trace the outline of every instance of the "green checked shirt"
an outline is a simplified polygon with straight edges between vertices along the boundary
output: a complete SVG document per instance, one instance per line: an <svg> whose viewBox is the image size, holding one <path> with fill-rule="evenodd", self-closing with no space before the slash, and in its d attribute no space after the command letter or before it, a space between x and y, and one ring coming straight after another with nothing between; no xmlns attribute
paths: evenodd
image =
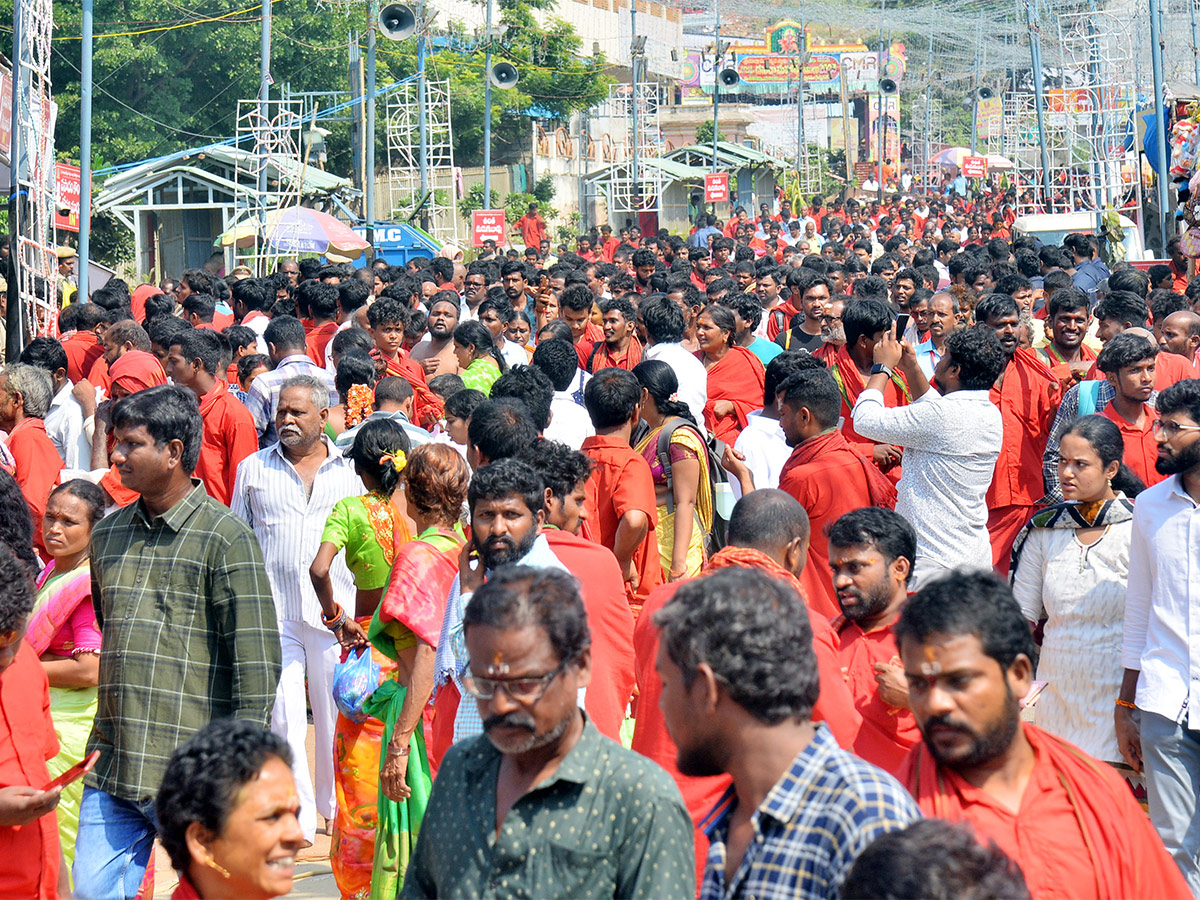
<svg viewBox="0 0 1200 900"><path fill-rule="evenodd" d="M694 900L696 863L693 846L693 822L671 777L653 762L603 736L588 719L581 736L551 776L521 797L508 812L498 835L496 828L496 791L501 755L484 735L463 740L451 748L440 766L401 893L401 898L573 898L653 898L657 900Z"/></svg>
<svg viewBox="0 0 1200 900"><path fill-rule="evenodd" d="M99 522L94 531L91 550L94 607L102 633L97 711L87 749L102 752L86 783L118 798L140 804L154 799L171 753L204 725L215 719L237 716L267 726L281 669L281 648L275 610L259 546L251 530L225 506L210 498L198 481L192 492L163 515L152 520L140 499Z"/></svg>

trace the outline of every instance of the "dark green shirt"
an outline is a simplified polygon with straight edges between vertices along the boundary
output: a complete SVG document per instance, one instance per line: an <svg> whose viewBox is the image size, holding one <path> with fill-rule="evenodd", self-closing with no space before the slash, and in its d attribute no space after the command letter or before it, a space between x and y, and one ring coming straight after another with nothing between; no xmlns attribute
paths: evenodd
<svg viewBox="0 0 1200 900"><path fill-rule="evenodd" d="M140 499L102 520L95 528L91 549L94 606L102 634L97 711L87 750L101 750L101 756L87 783L119 798L141 804L155 797L172 751L210 721L226 717L245 718L267 727L281 668L281 647L273 601L259 546L248 526L197 484L190 493L163 515L152 519Z"/></svg>
<svg viewBox="0 0 1200 900"><path fill-rule="evenodd" d="M656 764L601 735L592 723L586 720L582 735L551 776L520 798L506 815L500 833L496 834L496 789L501 755L484 735L465 740L451 748L440 767L400 897L409 898L528 898L536 900L559 898L655 898L661 900L694 900L696 866L693 845L693 824L671 777Z"/></svg>

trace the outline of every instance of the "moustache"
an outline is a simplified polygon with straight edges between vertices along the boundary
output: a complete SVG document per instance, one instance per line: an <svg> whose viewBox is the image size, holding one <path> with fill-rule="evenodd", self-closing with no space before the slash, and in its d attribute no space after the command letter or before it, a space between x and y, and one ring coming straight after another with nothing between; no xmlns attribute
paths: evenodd
<svg viewBox="0 0 1200 900"><path fill-rule="evenodd" d="M511 713L505 715L489 716L483 720L482 727L485 732L497 727L514 728L520 728L533 732L537 729L531 717L518 713Z"/></svg>
<svg viewBox="0 0 1200 900"><path fill-rule="evenodd" d="M923 731L927 734L939 728L969 735L974 735L974 731L965 725L957 723L944 716L935 716L925 721Z"/></svg>

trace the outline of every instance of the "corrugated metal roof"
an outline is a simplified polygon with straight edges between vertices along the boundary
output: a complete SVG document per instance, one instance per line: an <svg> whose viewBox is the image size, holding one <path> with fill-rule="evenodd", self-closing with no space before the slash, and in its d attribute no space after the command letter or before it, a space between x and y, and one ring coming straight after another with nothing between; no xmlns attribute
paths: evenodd
<svg viewBox="0 0 1200 900"><path fill-rule="evenodd" d="M708 173L708 169L693 166L672 159L659 157L649 157L638 161L640 167L656 168L676 181L695 180L703 181L704 176ZM607 166L589 173L586 177L589 181L600 180L617 168L623 168L631 166L629 160Z"/></svg>
<svg viewBox="0 0 1200 900"><path fill-rule="evenodd" d="M764 165L780 169L792 168L792 163L769 155L748 146L725 141L718 141L716 156L718 166L736 168L748 166L760 166ZM669 158L676 159L683 157L697 157L711 161L713 157L713 145L705 143L689 145L678 148L669 154Z"/></svg>

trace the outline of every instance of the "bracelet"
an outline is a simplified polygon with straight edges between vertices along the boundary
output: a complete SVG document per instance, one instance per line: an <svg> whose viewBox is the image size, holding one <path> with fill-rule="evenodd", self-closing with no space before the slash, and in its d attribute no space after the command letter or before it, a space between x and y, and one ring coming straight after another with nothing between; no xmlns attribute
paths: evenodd
<svg viewBox="0 0 1200 900"><path fill-rule="evenodd" d="M398 756L406 756L410 755L411 748L407 744L401 749L394 750L389 746L388 752Z"/></svg>
<svg viewBox="0 0 1200 900"><path fill-rule="evenodd" d="M1120 707L1129 708L1127 709L1137 710L1138 708L1135 703L1124 700L1120 698L1115 698L1115 704Z"/></svg>
<svg viewBox="0 0 1200 900"><path fill-rule="evenodd" d="M322 611L321 618L322 623L331 631L335 631L344 625L347 618L345 611L339 604L335 604L336 611L333 617L327 617Z"/></svg>

